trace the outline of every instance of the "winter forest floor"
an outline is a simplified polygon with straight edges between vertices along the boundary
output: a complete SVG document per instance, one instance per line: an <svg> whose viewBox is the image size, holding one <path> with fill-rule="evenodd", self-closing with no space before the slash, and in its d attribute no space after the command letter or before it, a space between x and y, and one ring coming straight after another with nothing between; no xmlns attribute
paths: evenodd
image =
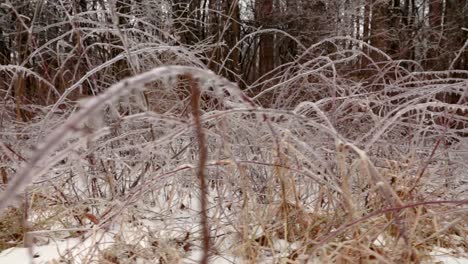
<svg viewBox="0 0 468 264"><path fill-rule="evenodd" d="M409 73L387 88L393 90L410 82L417 87L400 92L397 97L408 98L404 103L394 104L385 91L362 94L362 84L345 79L339 80L342 89L350 93L317 101L302 101L292 108L262 108L255 103L258 98L249 97L234 84L208 71L188 66L163 66L117 83L99 95L82 100L67 112L56 113L57 104L45 107L28 123L19 123L11 117L9 105L3 105L4 140L1 145L9 160L10 170L17 173L3 186L0 247L0 263L21 263L30 257L38 263L188 263L203 256L204 227L208 228L212 263L464 263L467 259L467 140L454 128L427 120L438 115L466 122L466 116L449 114L458 110L466 113L468 107L463 104L447 104L432 97L440 89L464 90L468 82L466 78L419 79L420 74ZM158 112L140 107L136 98L147 90L145 83L157 81L160 90L168 93L181 82L194 94L201 92L210 97L187 97L188 113ZM269 88L272 93L286 93L287 84L279 83ZM164 97L149 97L161 106ZM200 172L205 181L205 189L200 187ZM185 76L177 82L170 77ZM201 214L204 201L207 214ZM200 224L204 216L208 222Z"/></svg>
<svg viewBox="0 0 468 264"><path fill-rule="evenodd" d="M349 37L327 37L306 48L295 42L298 52L291 60L252 80L228 69L236 69L229 58L215 58L217 46L208 40L190 46L135 15L126 21L145 28L118 28L119 18L114 12L97 9L75 16L82 19L80 31L77 20L70 18L74 36L64 35L47 41L28 55L25 64L0 64L0 119L0 264L21 263L105 263L109 264L152 263L423 263L468 263L468 71L452 68L461 59L462 49L447 70L427 70L417 61L393 58L367 42ZM38 72L44 70L42 56L55 59L57 74L54 78ZM264 62L252 54L252 65L259 73ZM47 27L50 32L60 34L62 22ZM250 50L232 46L228 53L242 52L250 56ZM111 42L92 42L111 32ZM118 29L100 25L108 20ZM267 32L259 29L244 38ZM77 47L67 44L68 39L77 40Z"/></svg>

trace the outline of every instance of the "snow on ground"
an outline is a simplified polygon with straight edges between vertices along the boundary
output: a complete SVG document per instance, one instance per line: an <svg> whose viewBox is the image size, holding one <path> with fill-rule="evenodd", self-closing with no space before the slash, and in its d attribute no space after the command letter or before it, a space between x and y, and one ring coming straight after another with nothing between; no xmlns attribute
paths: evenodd
<svg viewBox="0 0 468 264"><path fill-rule="evenodd" d="M33 263L35 264L58 263L62 256L64 257L69 256L73 256L77 259L86 260L92 258L95 252L96 247L101 250L102 250L112 245L113 241L112 237L104 232L97 231L82 242L77 238L65 239L56 241L43 246L35 246L30 249L17 247L7 249L1 252L0 253L0 264L12 264Z"/></svg>
<svg viewBox="0 0 468 264"><path fill-rule="evenodd" d="M31 263L32 260L34 264L35 263L47 263L47 261L51 261L60 259L61 252L65 252L69 249L76 245L76 241L62 241L54 245L49 245L37 247L32 248L32 252L30 253L28 248L10 248L1 252L0 255L0 263L4 264L11 263ZM31 253L33 254L31 257Z"/></svg>
<svg viewBox="0 0 468 264"><path fill-rule="evenodd" d="M198 199L194 196L188 195L189 191L183 192L161 191L155 205L144 207L144 217L140 217L139 221L129 225L127 221L116 221L107 233L101 230L90 230L86 239L72 238L53 241L47 245L35 246L31 249L18 247L5 250L0 253L0 264L43 263L64 263L59 261L63 258L73 259L77 263L99 263L97 257L98 253L112 246L119 240L125 244L136 245L147 247L148 243L144 227L153 230L153 236L164 239L182 237L187 233L194 234L198 229L198 217L194 212L199 211ZM448 249L435 247L431 255L433 259L424 263L453 264L468 264L468 257L457 257ZM278 239L273 246L276 252L275 256L266 256L258 263L282 263L280 259L286 259L291 250L299 246L284 240ZM203 253L195 246L182 257L177 263L190 264L199 263ZM218 264L243 263L241 258L224 254L220 256L212 256L210 263ZM213 211L212 218L221 221L225 221L223 213ZM376 240L376 245L385 245L385 239L381 236ZM211 192L210 199L211 204L216 204L216 194ZM230 240L225 242L224 248L229 248L236 241ZM137 259L129 263L146 264L150 262ZM175 210L168 214L160 213L169 210ZM179 209L183 203L185 209ZM173 204L168 206L168 201ZM263 230L258 230L260 235Z"/></svg>
<svg viewBox="0 0 468 264"><path fill-rule="evenodd" d="M52 262L55 260L58 261L63 254L76 245L76 241L61 241L54 245L49 245L36 247L32 248L32 252L30 252L28 248L18 248L20 247L10 248L5 250L0 253L0 264L19 263L17 264L26 263L38 263L36 264Z"/></svg>
<svg viewBox="0 0 468 264"><path fill-rule="evenodd" d="M35 247L32 248L32 257L28 248L11 248L0 252L0 264L13 264L32 263L37 264L60 263L61 256L65 256L68 254L72 254L76 256L77 263L84 263L92 257L90 249L99 241L99 246L101 250L111 245L112 241L110 237L104 234L96 234L96 236L89 238L80 244L79 239L70 239L57 241L48 245ZM424 263L455 264L468 264L468 258L464 257L451 256L450 250L437 247L431 254L433 260ZM241 259L231 256L213 256L210 262L214 264L223 264L242 263ZM201 250L193 250L187 257L181 260L181 263L188 264L193 264L198 263L202 256Z"/></svg>
<svg viewBox="0 0 468 264"><path fill-rule="evenodd" d="M451 250L449 249L438 247L434 247L433 251L429 254L435 259L434 263L453 264L468 264L468 258L466 257L461 257L453 256Z"/></svg>

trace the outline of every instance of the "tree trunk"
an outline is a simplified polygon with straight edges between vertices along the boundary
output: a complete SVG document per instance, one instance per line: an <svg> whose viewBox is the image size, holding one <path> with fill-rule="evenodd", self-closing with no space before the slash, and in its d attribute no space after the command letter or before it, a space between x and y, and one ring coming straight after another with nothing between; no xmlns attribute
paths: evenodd
<svg viewBox="0 0 468 264"><path fill-rule="evenodd" d="M400 59L401 58L400 49L400 40L399 36L401 31L402 31L401 24L401 13L400 0L393 0L393 7L391 11L389 25L390 26L389 31L389 46L388 51L389 55L393 55L396 59Z"/></svg>
<svg viewBox="0 0 468 264"><path fill-rule="evenodd" d="M389 9L389 5L388 1L377 1L372 7L371 31L370 34L370 44L377 48L386 53L389 51L389 40L390 20L388 15ZM372 51L371 56L375 61L380 61L380 56L376 53Z"/></svg>
<svg viewBox="0 0 468 264"><path fill-rule="evenodd" d="M372 0L365 0L364 12L363 25L363 41L369 43L370 24L370 15L372 3Z"/></svg>
<svg viewBox="0 0 468 264"><path fill-rule="evenodd" d="M230 50L235 46L240 39L240 26L239 22L240 18L240 10L238 0L225 0L225 14L227 14L229 18L227 22L229 25L227 32L226 31L224 35L224 39L228 47L225 51L226 55L222 57L226 57L230 51L229 61L228 62L227 67L229 71L226 76L231 80L235 82L236 76L240 71L240 47L237 47L231 51Z"/></svg>
<svg viewBox="0 0 468 264"><path fill-rule="evenodd" d="M426 70L441 70L442 64L438 63L437 59L439 55L441 35L443 10L443 1L437 0L431 0L429 3L429 23L431 30L428 41L429 41L429 48L426 55L426 59L423 64Z"/></svg>
<svg viewBox="0 0 468 264"><path fill-rule="evenodd" d="M274 33L263 33L260 38L259 67L259 75L262 76L273 70L275 66L274 63ZM271 23L273 10L273 0L256 0L255 5L255 14L256 18L261 24L264 28L268 28L269 24Z"/></svg>
<svg viewBox="0 0 468 264"><path fill-rule="evenodd" d="M444 35L446 40L444 48L447 52L444 59L446 66L453 69L468 70L468 49L461 50L465 42L468 38L468 32L466 28L468 28L468 1L464 0L446 0L444 31Z"/></svg>

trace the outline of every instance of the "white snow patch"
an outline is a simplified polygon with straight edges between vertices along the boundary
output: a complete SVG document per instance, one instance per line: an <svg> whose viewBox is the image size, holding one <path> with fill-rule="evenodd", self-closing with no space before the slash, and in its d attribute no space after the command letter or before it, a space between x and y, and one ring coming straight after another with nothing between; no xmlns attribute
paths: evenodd
<svg viewBox="0 0 468 264"><path fill-rule="evenodd" d="M434 257L431 263L455 264L468 264L468 257L462 257L454 256L452 250L444 248L438 247L434 247L433 251L429 254Z"/></svg>
<svg viewBox="0 0 468 264"><path fill-rule="evenodd" d="M0 253L0 263L16 263L20 264L25 263L42 263L46 263L53 260L60 260L61 255L65 255L67 251L72 249L79 243L79 239L70 239L68 240L57 241L56 244L51 244L43 246L33 247L32 250L32 257L28 248L22 248L16 247L5 250Z"/></svg>
<svg viewBox="0 0 468 264"><path fill-rule="evenodd" d="M229 256L213 256L211 257L210 258L209 263L216 264L228 264L239 263L243 263L240 258ZM183 259L181 263L188 264L198 264L202 258L203 254L203 251L199 250L195 250L191 252L191 253L188 257Z"/></svg>
<svg viewBox="0 0 468 264"><path fill-rule="evenodd" d="M62 256L66 258L70 257L77 263L81 263L81 260L89 260L95 253L94 249L97 247L102 250L112 245L114 241L110 235L100 231L96 231L95 233L83 241L77 238L66 239L53 242L43 246L33 246L31 250L32 256L30 253L30 249L17 247L7 249L1 252L0 253L0 263L3 264L15 263L20 264L25 263L44 264L54 260L60 260Z"/></svg>

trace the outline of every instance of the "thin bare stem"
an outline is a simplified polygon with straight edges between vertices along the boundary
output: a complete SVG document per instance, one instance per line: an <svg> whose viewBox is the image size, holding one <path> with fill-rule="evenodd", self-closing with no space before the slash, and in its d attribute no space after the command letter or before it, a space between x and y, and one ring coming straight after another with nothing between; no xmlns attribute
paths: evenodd
<svg viewBox="0 0 468 264"><path fill-rule="evenodd" d="M207 211L208 203L207 199L208 193L204 171L206 166L207 158L207 150L204 133L201 121L201 115L199 107L200 107L199 102L201 93L198 87L198 85L190 74L186 74L184 77L188 80L192 95L191 98L192 113L194 120L199 150L199 162L197 170L197 177L199 181L200 195L201 212L200 213L201 217L201 221L203 240L203 255L200 264L207 264L208 262L210 247L210 234Z"/></svg>

